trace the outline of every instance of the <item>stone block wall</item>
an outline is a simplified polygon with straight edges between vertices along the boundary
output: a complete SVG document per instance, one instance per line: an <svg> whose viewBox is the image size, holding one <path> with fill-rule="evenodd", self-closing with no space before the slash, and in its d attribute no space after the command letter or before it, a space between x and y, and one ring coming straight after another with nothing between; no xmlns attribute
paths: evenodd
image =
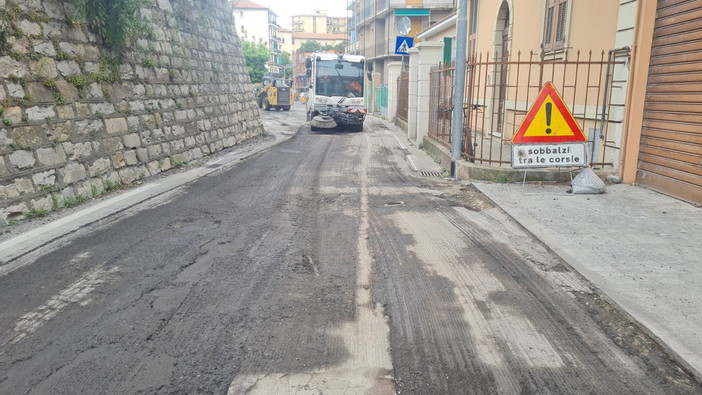
<svg viewBox="0 0 702 395"><path fill-rule="evenodd" d="M112 189L164 171L229 147L264 132L227 0L155 0L141 11L151 28L119 55L101 44L101 40L85 26L68 23L69 3L61 0L0 0L0 222L8 223L29 216L38 215L106 193Z"/></svg>

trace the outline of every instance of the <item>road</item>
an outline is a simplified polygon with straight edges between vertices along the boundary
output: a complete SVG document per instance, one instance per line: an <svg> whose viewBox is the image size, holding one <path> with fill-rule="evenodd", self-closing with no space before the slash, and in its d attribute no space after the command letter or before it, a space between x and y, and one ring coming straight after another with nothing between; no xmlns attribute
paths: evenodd
<svg viewBox="0 0 702 395"><path fill-rule="evenodd" d="M469 184L433 177L421 177L411 170L396 134L383 121L371 117L362 133L311 133L299 103L290 111L261 112L268 132L294 137L231 166L84 227L12 261L12 270L0 271L0 394L150 393L313 394L657 393L700 394L702 388L626 317L600 297L592 286Z"/></svg>

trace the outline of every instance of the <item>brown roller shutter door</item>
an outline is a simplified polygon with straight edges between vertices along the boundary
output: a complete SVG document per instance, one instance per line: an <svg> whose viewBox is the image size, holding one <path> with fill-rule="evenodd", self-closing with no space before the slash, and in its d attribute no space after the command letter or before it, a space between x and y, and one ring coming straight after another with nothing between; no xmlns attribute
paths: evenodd
<svg viewBox="0 0 702 395"><path fill-rule="evenodd" d="M637 179L639 183L673 196L696 203L702 203L702 0L659 0L657 10L644 114Z"/></svg>

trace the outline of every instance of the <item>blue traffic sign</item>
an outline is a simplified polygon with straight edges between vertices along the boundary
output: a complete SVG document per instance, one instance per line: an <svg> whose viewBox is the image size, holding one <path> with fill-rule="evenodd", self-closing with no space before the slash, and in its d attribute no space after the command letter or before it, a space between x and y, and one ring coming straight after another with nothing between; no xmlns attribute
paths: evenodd
<svg viewBox="0 0 702 395"><path fill-rule="evenodd" d="M397 36L396 39L395 50L395 54L400 55L409 55L409 49L413 47L414 37L401 36Z"/></svg>

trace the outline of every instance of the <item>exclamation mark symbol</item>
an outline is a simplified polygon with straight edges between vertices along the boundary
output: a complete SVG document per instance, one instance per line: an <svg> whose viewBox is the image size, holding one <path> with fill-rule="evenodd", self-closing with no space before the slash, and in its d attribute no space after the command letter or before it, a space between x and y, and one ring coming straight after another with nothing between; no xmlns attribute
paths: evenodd
<svg viewBox="0 0 702 395"><path fill-rule="evenodd" d="M549 127L545 130L546 134L550 134L552 133L552 129L550 128L551 124L552 104L553 103L548 102L545 104L546 118L546 125Z"/></svg>

